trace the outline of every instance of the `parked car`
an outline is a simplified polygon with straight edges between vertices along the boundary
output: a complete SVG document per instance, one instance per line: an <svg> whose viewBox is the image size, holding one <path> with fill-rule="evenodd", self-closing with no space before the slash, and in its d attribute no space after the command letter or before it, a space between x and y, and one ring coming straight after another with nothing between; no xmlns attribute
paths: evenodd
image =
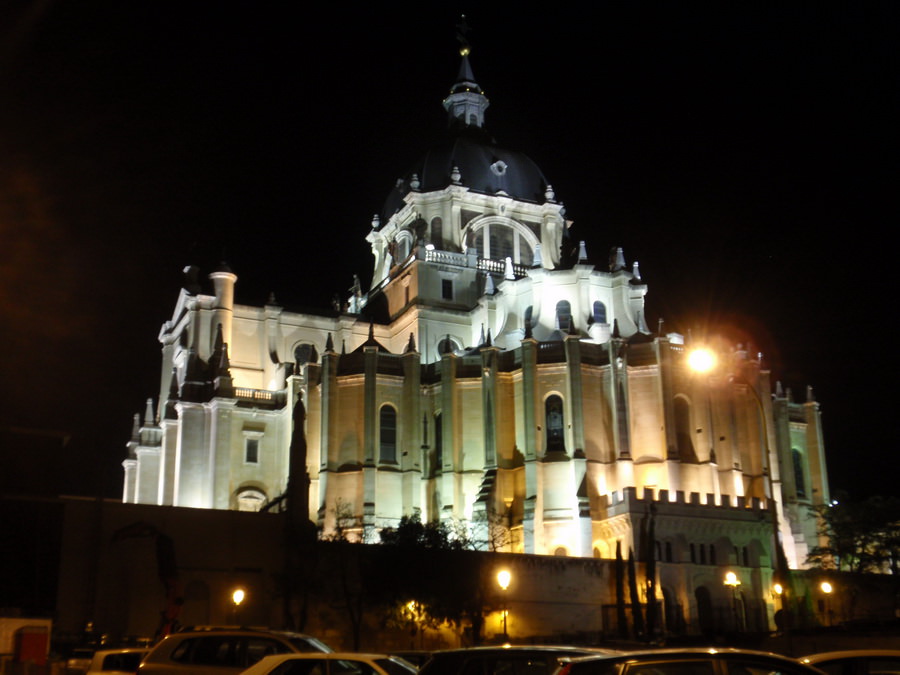
<svg viewBox="0 0 900 675"><path fill-rule="evenodd" d="M143 657L149 652L149 648L122 648L116 649L102 650L95 652L85 675L132 675L136 672Z"/></svg>
<svg viewBox="0 0 900 675"><path fill-rule="evenodd" d="M868 649L864 650L850 650L820 653L802 657L799 661L813 666L829 675L900 675L900 650L885 650Z"/></svg>
<svg viewBox="0 0 900 675"><path fill-rule="evenodd" d="M729 648L686 648L682 649L661 649L627 652L611 655L564 658L556 675L823 675L820 671L799 661L771 653Z"/></svg>
<svg viewBox="0 0 900 675"><path fill-rule="evenodd" d="M510 646L508 647L478 647L463 649L442 650L433 653L431 657L419 670L420 675L551 675L557 670L561 658L567 657L613 653L609 650L602 650L578 647L564 646Z"/></svg>
<svg viewBox="0 0 900 675"><path fill-rule="evenodd" d="M66 661L66 668L67 672L73 675L77 673L85 673L90 666L94 655L95 649L91 648L76 648L71 653L69 657Z"/></svg>
<svg viewBox="0 0 900 675"><path fill-rule="evenodd" d="M268 656L246 670L242 675L416 675L416 668L403 659L383 654L346 653L308 654L287 654Z"/></svg>
<svg viewBox="0 0 900 675"><path fill-rule="evenodd" d="M321 653L332 652L331 648L312 636L296 633L251 629L209 628L175 633L168 636L150 651L140 665L139 675L156 675L177 673L181 675L226 675L239 673L266 656L277 654L310 652Z"/></svg>

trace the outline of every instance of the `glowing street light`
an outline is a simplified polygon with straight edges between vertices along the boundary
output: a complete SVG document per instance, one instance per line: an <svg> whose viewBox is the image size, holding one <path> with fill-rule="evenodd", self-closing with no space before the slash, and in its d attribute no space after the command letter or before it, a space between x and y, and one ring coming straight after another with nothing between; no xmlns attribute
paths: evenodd
<svg viewBox="0 0 900 675"><path fill-rule="evenodd" d="M508 570L504 569L497 572L497 580L498 584L504 593L503 599L504 598L502 614L503 618L503 630L504 642L509 640L507 625L508 609L508 600L507 591L511 581L511 574Z"/></svg>
<svg viewBox="0 0 900 675"><path fill-rule="evenodd" d="M829 627L832 625L831 616L831 610L829 600L830 595L834 589L832 584L826 580L821 582L819 587L824 596L823 607L826 619L826 623Z"/></svg>
<svg viewBox="0 0 900 675"><path fill-rule="evenodd" d="M725 573L724 585L730 587L732 592L732 605L734 625L736 631L740 630L738 619L737 602L737 587L741 585L741 581L733 571L729 571Z"/></svg>
<svg viewBox="0 0 900 675"><path fill-rule="evenodd" d="M232 610L235 623L238 623L238 611L240 606L246 598L246 592L241 588L237 588L232 591L231 598L233 605L233 610Z"/></svg>

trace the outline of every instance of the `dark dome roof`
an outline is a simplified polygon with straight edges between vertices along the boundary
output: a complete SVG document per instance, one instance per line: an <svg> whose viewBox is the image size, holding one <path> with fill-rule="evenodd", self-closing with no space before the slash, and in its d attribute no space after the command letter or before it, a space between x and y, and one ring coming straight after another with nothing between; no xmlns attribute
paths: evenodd
<svg viewBox="0 0 900 675"><path fill-rule="evenodd" d="M540 169L531 159L522 153L499 147L483 129L471 126L451 128L448 138L427 152L396 185L386 200L384 211L385 220L389 218L403 206L403 198L412 188L410 182L415 173L419 181L418 191L425 192L443 189L451 184L451 173L454 167L459 168L461 185L479 193L492 194L502 191L513 198L534 203L544 203L547 181Z"/></svg>

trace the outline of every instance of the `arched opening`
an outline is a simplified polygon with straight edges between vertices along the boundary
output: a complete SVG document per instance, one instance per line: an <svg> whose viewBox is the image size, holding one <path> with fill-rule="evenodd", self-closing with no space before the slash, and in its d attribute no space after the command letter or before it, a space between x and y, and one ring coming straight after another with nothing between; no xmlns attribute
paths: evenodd
<svg viewBox="0 0 900 675"><path fill-rule="evenodd" d="M547 443L546 448L546 453L551 453L555 452L562 453L566 453L564 438L564 415L563 402L561 397L557 395L550 395L545 402L545 423Z"/></svg>
<svg viewBox="0 0 900 675"><path fill-rule="evenodd" d="M692 440L691 429L691 422L690 405L686 399L679 397L674 401L674 416L676 436L676 442L679 454L679 458L682 462L697 463L698 461Z"/></svg>
<svg viewBox="0 0 900 675"><path fill-rule="evenodd" d="M791 452L794 475L794 479L797 497L805 498L806 496L805 478L803 465L804 465L802 453L794 447Z"/></svg>
<svg viewBox="0 0 900 675"><path fill-rule="evenodd" d="M607 313L606 306L600 301L595 301L593 304L593 310L592 317L594 323L607 323Z"/></svg>
<svg viewBox="0 0 900 675"><path fill-rule="evenodd" d="M714 634L715 630L715 621L711 596L710 592L705 586L701 586L694 590L697 606L698 622L701 633L708 637Z"/></svg>
<svg viewBox="0 0 900 675"><path fill-rule="evenodd" d="M556 304L556 314L558 327L560 331L567 332L570 330L572 318L571 307L570 302L563 300Z"/></svg>
<svg viewBox="0 0 900 675"><path fill-rule="evenodd" d="M512 259L514 263L526 266L532 266L534 257L532 244L529 238L534 239L533 235L526 234L527 230L521 226L510 221L486 220L471 231L467 237L468 245L475 247L482 258L498 261L503 261L508 257Z"/></svg>
<svg viewBox="0 0 900 675"><path fill-rule="evenodd" d="M443 445L442 438L443 434L442 425L442 415L440 412L435 414L434 418L435 456L434 467L433 469L434 473L439 473L442 471L443 463Z"/></svg>
<svg viewBox="0 0 900 675"><path fill-rule="evenodd" d="M385 405L381 407L379 417L379 457L381 462L386 463L396 463L397 414L395 409L389 405Z"/></svg>
<svg viewBox="0 0 900 675"><path fill-rule="evenodd" d="M264 492L256 488L245 488L237 492L235 498L237 511L252 512L258 512L267 504L267 497Z"/></svg>
<svg viewBox="0 0 900 675"><path fill-rule="evenodd" d="M442 217L434 217L431 222L431 230L430 241L437 249L444 250L445 248L442 230Z"/></svg>

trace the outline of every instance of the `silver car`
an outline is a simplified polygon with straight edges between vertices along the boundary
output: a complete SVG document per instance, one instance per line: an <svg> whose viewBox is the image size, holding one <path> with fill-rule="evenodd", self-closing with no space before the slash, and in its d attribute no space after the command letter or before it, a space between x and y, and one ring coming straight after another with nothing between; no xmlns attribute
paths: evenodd
<svg viewBox="0 0 900 675"><path fill-rule="evenodd" d="M236 675L266 656L280 654L311 652L323 653L332 651L330 647L311 636L295 633L247 629L212 629L181 632L170 635L153 648L140 664L139 675L167 675L177 673L181 675Z"/></svg>

